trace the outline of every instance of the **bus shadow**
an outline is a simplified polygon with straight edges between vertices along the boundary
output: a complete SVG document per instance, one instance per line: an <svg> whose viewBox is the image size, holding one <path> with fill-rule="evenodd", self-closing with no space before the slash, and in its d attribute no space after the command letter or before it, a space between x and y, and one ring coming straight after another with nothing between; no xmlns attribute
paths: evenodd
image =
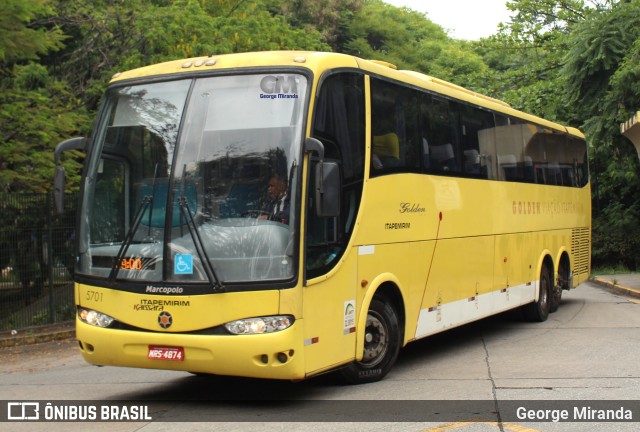
<svg viewBox="0 0 640 432"><path fill-rule="evenodd" d="M453 355L457 352L463 351L478 344L479 339L485 336L498 337L503 333L511 332L515 328L529 324L523 320L520 310L510 311L457 327L417 340L407 345L400 353L396 366L400 369L408 368L419 363L424 364L435 358L441 358L445 356Z"/></svg>

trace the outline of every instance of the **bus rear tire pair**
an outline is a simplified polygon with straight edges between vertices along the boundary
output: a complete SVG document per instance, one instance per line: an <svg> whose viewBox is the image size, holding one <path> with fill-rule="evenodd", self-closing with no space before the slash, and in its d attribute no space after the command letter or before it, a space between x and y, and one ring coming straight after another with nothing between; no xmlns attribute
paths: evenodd
<svg viewBox="0 0 640 432"><path fill-rule="evenodd" d="M555 293L552 278L548 267L545 264L542 268L538 285L538 299L532 303L528 304L523 307L523 313L525 318L530 321L539 322L546 321L552 308L552 303L557 302L554 312L558 308L560 300Z"/></svg>
<svg viewBox="0 0 640 432"><path fill-rule="evenodd" d="M401 345L402 333L397 311L391 303L383 299L373 298L367 316L365 332L364 351L362 360L353 362L343 368L339 371L345 381L352 384L361 384L379 381L391 370L398 356Z"/></svg>

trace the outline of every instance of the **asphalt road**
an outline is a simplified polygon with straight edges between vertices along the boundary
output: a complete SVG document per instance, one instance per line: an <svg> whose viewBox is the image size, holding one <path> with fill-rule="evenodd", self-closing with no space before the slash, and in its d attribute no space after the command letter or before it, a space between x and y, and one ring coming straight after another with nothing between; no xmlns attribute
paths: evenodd
<svg viewBox="0 0 640 432"><path fill-rule="evenodd" d="M0 424L0 430L32 431L39 430L50 432L75 430L144 432L213 430L218 431L409 431L413 432L556 431L637 431L640 417L640 308L638 300L607 291L590 282L564 295L561 308L544 323L527 323L511 312L410 344L402 351L396 367L383 382L358 386L343 385L332 374L298 383L219 377L200 377L185 373L108 367L98 368L84 363L72 340L0 349L0 403L39 401L42 413L47 400L59 405L113 405L117 407L144 405L145 415L152 419L135 422L95 422L87 423L14 421ZM553 422L551 417L567 411L570 421L576 408L580 411L621 408L623 414L632 414L634 422ZM545 422L530 421L527 414L534 417L546 413Z"/></svg>

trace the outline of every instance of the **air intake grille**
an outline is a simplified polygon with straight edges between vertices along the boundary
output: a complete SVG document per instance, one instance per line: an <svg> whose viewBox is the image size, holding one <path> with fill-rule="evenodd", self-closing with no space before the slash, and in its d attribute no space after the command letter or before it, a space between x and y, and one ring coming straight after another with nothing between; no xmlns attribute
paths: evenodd
<svg viewBox="0 0 640 432"><path fill-rule="evenodd" d="M583 228L577 228L572 230L572 251L574 267L573 268L574 274L588 274L590 270L590 261L591 237L590 228L587 227Z"/></svg>

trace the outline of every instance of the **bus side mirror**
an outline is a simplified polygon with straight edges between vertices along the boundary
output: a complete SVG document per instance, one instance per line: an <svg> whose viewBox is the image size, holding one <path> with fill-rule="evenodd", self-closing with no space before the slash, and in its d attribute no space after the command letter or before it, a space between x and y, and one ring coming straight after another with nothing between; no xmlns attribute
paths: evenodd
<svg viewBox="0 0 640 432"><path fill-rule="evenodd" d="M55 171L53 184L54 190L54 199L55 211L58 215L64 213L64 201L65 179L65 171L63 166L57 166Z"/></svg>
<svg viewBox="0 0 640 432"><path fill-rule="evenodd" d="M337 162L324 162L324 155L325 151L323 143L316 138L310 137L305 140L305 152L310 153L317 153L319 160L315 167L315 193L316 213L318 217L336 217L340 214L341 202L341 183L339 166Z"/></svg>
<svg viewBox="0 0 640 432"><path fill-rule="evenodd" d="M63 166L60 165L60 158L62 153L69 150L84 150L86 141L84 137L76 137L64 141L58 144L54 152L54 159L56 167L53 183L54 191L54 198L55 210L57 214L62 214L64 210L65 171Z"/></svg>
<svg viewBox="0 0 640 432"><path fill-rule="evenodd" d="M337 162L329 162L321 161L316 165L315 180L316 189L315 193L316 211L318 217L336 217L340 214L341 202L341 186L339 166Z"/></svg>

